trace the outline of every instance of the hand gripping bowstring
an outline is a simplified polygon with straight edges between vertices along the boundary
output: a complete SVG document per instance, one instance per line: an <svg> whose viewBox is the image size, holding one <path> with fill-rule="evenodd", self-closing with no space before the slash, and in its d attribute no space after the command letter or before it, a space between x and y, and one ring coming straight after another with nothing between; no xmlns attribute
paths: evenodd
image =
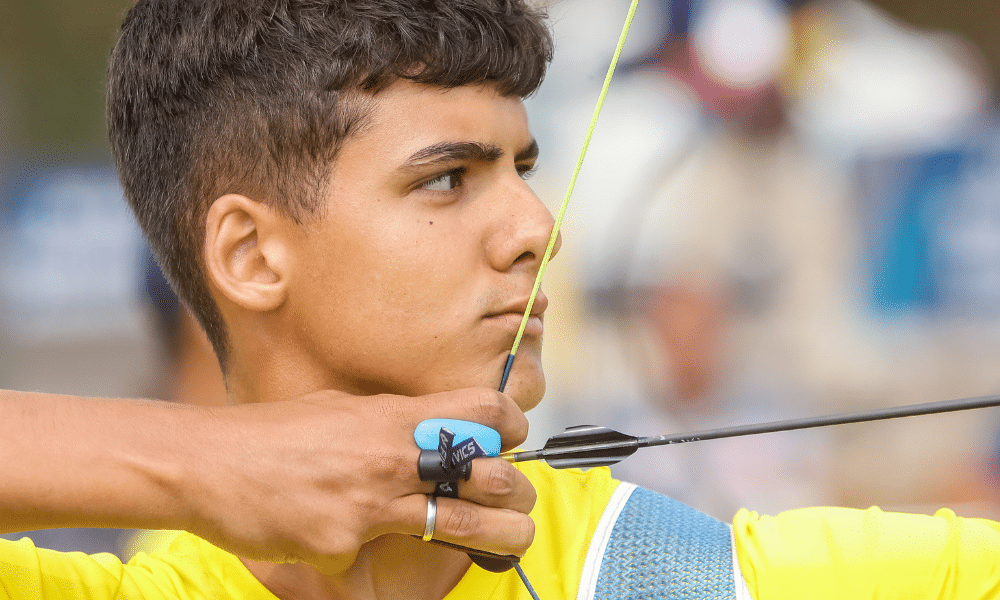
<svg viewBox="0 0 1000 600"><path fill-rule="evenodd" d="M566 191L558 211L550 237L539 267L530 296L511 349L506 361L499 388L500 392L504 392L517 351L528 321L561 228L564 217L601 111L618 61L626 40L639 0L632 0L597 102L581 149ZM535 600L539 599L519 563L514 563L514 568L531 596Z"/></svg>

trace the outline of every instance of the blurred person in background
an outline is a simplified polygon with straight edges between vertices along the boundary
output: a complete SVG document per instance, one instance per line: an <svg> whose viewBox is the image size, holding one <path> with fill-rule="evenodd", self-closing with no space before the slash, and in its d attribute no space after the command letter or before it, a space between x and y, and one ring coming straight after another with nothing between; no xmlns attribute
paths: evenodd
<svg viewBox="0 0 1000 600"><path fill-rule="evenodd" d="M900 239L914 239L887 215L885 198L896 193L870 186L872 153L930 154L987 129L982 118L992 104L988 82L975 51L954 38L911 30L862 2L785 2L766 0L710 0L662 3L655 19L662 37L629 56L632 69L615 82L576 194L577 221L563 253L577 252L586 268L577 328L588 349L572 354L583 376L553 385L555 394L585 398L583 404L564 403L564 422L597 421L637 435L989 393L1000 387L995 371L998 330L990 318L956 319L932 310L907 319L886 315L873 299L892 291L871 274L890 230ZM828 431L777 435L665 450L641 464L620 464L618 474L724 514L747 501L774 511L805 503L918 505L981 499L990 431L980 413ZM588 113L567 93L545 112L569 123L555 135L566 136ZM989 270L973 271L952 261L951 285L983 291ZM990 240L1000 232L1000 224L979 218L964 239ZM900 281L912 275L900 261L878 267ZM886 482L884 470L898 464L921 465ZM575 23L570 17L555 24L572 41ZM950 227L984 212L967 209ZM967 505L974 514L992 514L987 506ZM942 179L922 178L924 189Z"/></svg>
<svg viewBox="0 0 1000 600"><path fill-rule="evenodd" d="M785 314L821 323L844 296L822 273L850 259L837 245L850 239L842 185L799 148L799 143L788 131L785 102L779 84L792 41L788 7L767 1L666 3L662 40L632 62L607 106L605 127L621 131L654 130L644 136L619 134L612 140L596 135L590 164L611 161L614 154L630 154L630 166L581 181L577 202L589 214L584 227L592 324L607 323L595 346L621 349L619 362L605 361L594 380L593 396L613 399L597 418L637 434L696 429L712 424L785 415L800 402L812 403L800 382L783 376L787 350L801 330L792 324L776 327ZM768 441L742 440L663 452L648 465L620 465L622 475L724 514L751 499L770 510L824 499L822 470L800 460L822 448L822 432L811 436ZM809 262L791 267L789 261Z"/></svg>

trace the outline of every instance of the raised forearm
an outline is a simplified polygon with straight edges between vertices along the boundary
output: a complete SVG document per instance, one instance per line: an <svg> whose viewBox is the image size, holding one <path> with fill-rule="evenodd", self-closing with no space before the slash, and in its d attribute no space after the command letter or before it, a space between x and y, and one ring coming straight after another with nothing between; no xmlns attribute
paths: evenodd
<svg viewBox="0 0 1000 600"><path fill-rule="evenodd" d="M190 508L180 501L198 456L191 443L204 436L198 432L206 427L206 411L186 406L143 400L107 400L5 391L0 391L0 527L4 532L55 527L88 526L143 528L185 528L193 518Z"/></svg>
<svg viewBox="0 0 1000 600"><path fill-rule="evenodd" d="M477 421L498 430L507 449L523 441L528 423L514 401L492 390L464 390L413 398L390 395L357 397L337 392L319 392L289 401L211 408L138 400L106 400L0 391L0 531L72 526L185 529L239 556L275 562L306 560L334 573L352 564L361 544L388 533L421 534L426 521L426 496L435 486L419 480L416 467L419 450L413 440L414 427L424 418L441 417ZM441 499L436 539L502 554L524 554L533 537L533 524L527 515L534 502L534 491L527 479L502 459L475 460L470 480L459 486L460 499Z"/></svg>

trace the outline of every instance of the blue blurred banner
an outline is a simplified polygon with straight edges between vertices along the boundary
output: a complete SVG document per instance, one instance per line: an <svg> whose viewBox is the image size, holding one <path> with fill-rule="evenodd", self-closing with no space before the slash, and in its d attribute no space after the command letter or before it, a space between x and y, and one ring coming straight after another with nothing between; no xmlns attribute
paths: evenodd
<svg viewBox="0 0 1000 600"><path fill-rule="evenodd" d="M900 315L917 312L932 316L990 319L1000 316L1000 145L1000 126L994 123L979 132L974 140L950 148L863 162L861 182L862 209L867 235L871 303L880 313Z"/></svg>
<svg viewBox="0 0 1000 600"><path fill-rule="evenodd" d="M71 164L42 166L26 163L11 170L5 187L6 213L0 221L0 319L6 336L28 342L117 337L141 327L142 236L124 200L114 171L110 166Z"/></svg>

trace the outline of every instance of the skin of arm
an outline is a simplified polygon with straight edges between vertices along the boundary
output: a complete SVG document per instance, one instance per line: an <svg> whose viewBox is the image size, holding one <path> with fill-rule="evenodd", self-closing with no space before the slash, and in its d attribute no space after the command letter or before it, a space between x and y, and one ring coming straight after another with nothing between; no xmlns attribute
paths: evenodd
<svg viewBox="0 0 1000 600"><path fill-rule="evenodd" d="M389 395L359 397L337 392L323 392L276 403L209 408L143 400L106 400L0 390L0 458L5 470L0 482L0 527L6 532L57 527L113 527L188 530L240 556L275 562L307 561L327 572L338 572L351 565L362 543L388 532L418 534L423 531L427 494L434 485L419 481L414 467L419 451L412 439L413 428L433 406L433 415L481 422L499 431L507 449L523 441L528 429L524 416L510 398L491 390L466 390L413 398ZM509 483L495 476L503 459L478 461L462 490L463 499L440 503L439 532L461 544L496 552L524 554L532 536L515 536L501 526L511 509L527 514L534 502L534 489L522 486L500 489ZM480 527L449 531L449 524L480 523Z"/></svg>

